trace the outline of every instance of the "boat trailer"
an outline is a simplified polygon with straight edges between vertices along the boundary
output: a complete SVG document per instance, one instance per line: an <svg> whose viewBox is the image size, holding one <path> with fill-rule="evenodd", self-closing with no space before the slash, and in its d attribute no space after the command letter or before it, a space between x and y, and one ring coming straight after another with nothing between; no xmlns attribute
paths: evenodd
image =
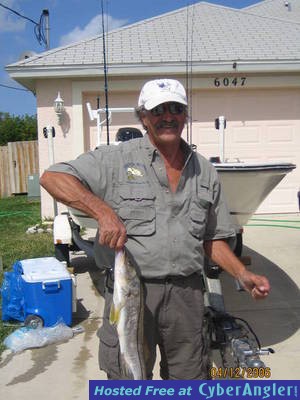
<svg viewBox="0 0 300 400"><path fill-rule="evenodd" d="M240 378L242 371L248 371L249 376L255 371L259 378L259 371L265 371L265 364L259 357L275 353L272 348L262 349L259 339L247 321L232 315L226 312L220 277L222 270L218 265L214 264L209 260L205 259L203 278L203 283L205 290L204 296L205 306L205 312L204 329L209 351L218 350L220 353L222 364L221 371L227 371L227 378L229 369L235 369L234 377L231 372L231 378ZM236 279L236 290L240 291L244 290ZM226 378L226 376L217 376L219 377Z"/></svg>

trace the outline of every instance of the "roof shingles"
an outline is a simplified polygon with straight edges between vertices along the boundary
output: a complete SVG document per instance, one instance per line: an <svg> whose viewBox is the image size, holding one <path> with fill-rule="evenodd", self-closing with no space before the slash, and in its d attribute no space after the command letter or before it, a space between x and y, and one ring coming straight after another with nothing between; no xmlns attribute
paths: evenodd
<svg viewBox="0 0 300 400"><path fill-rule="evenodd" d="M249 7L243 10L237 10L202 2L192 5L189 9L185 8L137 23L108 33L107 38L108 61L109 65L156 63L182 63L186 61L187 51L187 46L192 47L192 52L188 57L197 63L206 62L241 60L247 61L252 60L260 61L285 59L287 60L300 59L300 24L285 20L258 15L264 13L268 9L267 15L270 15L270 5L279 3L279 0L267 0L254 7ZM84 65L98 65L103 63L102 37L99 36L61 48L57 48L11 65L18 68L38 67ZM300 4L294 0L292 4ZM187 30L189 33L187 41Z"/></svg>

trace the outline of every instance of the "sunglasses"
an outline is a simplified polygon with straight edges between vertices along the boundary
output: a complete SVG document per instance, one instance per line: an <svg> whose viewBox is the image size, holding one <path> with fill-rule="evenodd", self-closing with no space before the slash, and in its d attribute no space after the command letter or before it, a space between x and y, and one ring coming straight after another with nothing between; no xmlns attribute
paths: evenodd
<svg viewBox="0 0 300 400"><path fill-rule="evenodd" d="M152 109L150 111L152 115L156 117L162 115L168 110L170 114L174 115L178 115L182 114L185 110L185 106L182 104L175 102L170 102L168 103L160 104Z"/></svg>

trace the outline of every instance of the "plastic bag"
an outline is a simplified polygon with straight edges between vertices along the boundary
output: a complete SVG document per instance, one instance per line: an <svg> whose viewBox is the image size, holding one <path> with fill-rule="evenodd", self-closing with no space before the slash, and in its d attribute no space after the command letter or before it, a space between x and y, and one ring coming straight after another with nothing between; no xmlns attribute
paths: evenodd
<svg viewBox="0 0 300 400"><path fill-rule="evenodd" d="M13 266L13 271L5 272L1 290L0 290L2 298L2 320L7 321L12 319L20 321L24 321L24 298L23 291L21 273L22 275L22 270L20 262L16 262Z"/></svg>
<svg viewBox="0 0 300 400"><path fill-rule="evenodd" d="M79 333L83 331L83 328L79 327L73 329L69 327L63 322L60 322L55 325L51 327L39 327L35 329L30 327L23 327L18 329L8 336L4 341L5 346L13 352L19 352L29 348L36 348L43 347L50 344L54 343L61 342L68 340L73 337L74 333Z"/></svg>

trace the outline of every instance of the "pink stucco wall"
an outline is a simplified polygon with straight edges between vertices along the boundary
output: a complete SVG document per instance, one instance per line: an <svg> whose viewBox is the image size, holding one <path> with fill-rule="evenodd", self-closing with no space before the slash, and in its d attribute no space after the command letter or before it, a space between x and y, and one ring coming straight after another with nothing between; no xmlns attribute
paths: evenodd
<svg viewBox="0 0 300 400"><path fill-rule="evenodd" d="M52 80L48 80L40 81L37 86L38 129L39 149L39 161L40 175L50 166L49 153L49 144L48 139L44 138L43 132L43 128L49 125L54 127L55 131L55 138L53 139L54 147L54 161L57 162L71 158L72 140L72 130L73 130L71 114L72 106L72 88L70 80ZM46 191L42 189L41 191L42 213L43 217L49 217L53 216L53 200ZM65 107L65 112L63 116L63 121L62 125L58 125L58 119L54 111L53 104L57 96L59 90L62 98L63 98ZM61 211L64 207L60 207Z"/></svg>

